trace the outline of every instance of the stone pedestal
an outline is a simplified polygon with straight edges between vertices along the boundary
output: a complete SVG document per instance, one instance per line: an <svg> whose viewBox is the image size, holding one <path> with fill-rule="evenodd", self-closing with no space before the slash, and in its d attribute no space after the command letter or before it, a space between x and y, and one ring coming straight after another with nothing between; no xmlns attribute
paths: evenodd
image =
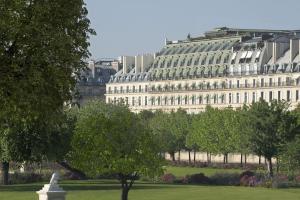
<svg viewBox="0 0 300 200"><path fill-rule="evenodd" d="M66 192L61 188L60 188L58 184L45 184L41 191L37 191L37 193L39 196L39 200L65 200L65 198Z"/></svg>

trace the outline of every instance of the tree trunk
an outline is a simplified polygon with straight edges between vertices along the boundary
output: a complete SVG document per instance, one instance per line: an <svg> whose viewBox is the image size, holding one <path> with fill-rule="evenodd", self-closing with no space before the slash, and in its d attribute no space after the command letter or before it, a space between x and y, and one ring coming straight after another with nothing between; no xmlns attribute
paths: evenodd
<svg viewBox="0 0 300 200"><path fill-rule="evenodd" d="M128 200L128 196L129 188L128 190L127 186L122 186L122 189L121 200Z"/></svg>
<svg viewBox="0 0 300 200"><path fill-rule="evenodd" d="M276 171L278 175L279 171L279 166L280 168L279 164L279 160L280 159L276 158Z"/></svg>
<svg viewBox="0 0 300 200"><path fill-rule="evenodd" d="M259 166L261 163L261 156L259 156Z"/></svg>
<svg viewBox="0 0 300 200"><path fill-rule="evenodd" d="M207 153L207 163L210 164L211 162L211 155L208 151Z"/></svg>
<svg viewBox="0 0 300 200"><path fill-rule="evenodd" d="M247 163L247 155L245 153L244 158L244 162L246 166Z"/></svg>
<svg viewBox="0 0 300 200"><path fill-rule="evenodd" d="M178 154L178 161L180 164L180 154L181 156L180 152L181 153L179 149Z"/></svg>
<svg viewBox="0 0 300 200"><path fill-rule="evenodd" d="M173 152L169 152L171 158L174 163L175 161L175 153Z"/></svg>
<svg viewBox="0 0 300 200"><path fill-rule="evenodd" d="M191 164L191 152L192 151L188 150L189 158L189 164Z"/></svg>
<svg viewBox="0 0 300 200"><path fill-rule="evenodd" d="M223 159L223 164L226 164L226 154L224 154Z"/></svg>
<svg viewBox="0 0 300 200"><path fill-rule="evenodd" d="M267 166L268 172L270 177L273 177L273 169L272 162L271 158L267 158Z"/></svg>
<svg viewBox="0 0 300 200"><path fill-rule="evenodd" d="M240 166L243 167L243 154L241 152L240 159Z"/></svg>
<svg viewBox="0 0 300 200"><path fill-rule="evenodd" d="M196 162L196 150L194 150L194 156L193 161L194 159L194 165Z"/></svg>
<svg viewBox="0 0 300 200"><path fill-rule="evenodd" d="M9 162L3 161L2 164L2 176L3 180L2 181L3 185L8 185L9 181Z"/></svg>
<svg viewBox="0 0 300 200"><path fill-rule="evenodd" d="M78 178L82 180L88 179L87 178L87 176L81 171L70 166L67 162L63 161L59 162L57 162L58 164L72 173Z"/></svg>

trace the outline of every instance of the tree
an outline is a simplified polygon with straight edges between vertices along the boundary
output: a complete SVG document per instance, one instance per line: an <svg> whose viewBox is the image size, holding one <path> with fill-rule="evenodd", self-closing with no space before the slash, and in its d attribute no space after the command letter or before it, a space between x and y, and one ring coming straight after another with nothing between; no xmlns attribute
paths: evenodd
<svg viewBox="0 0 300 200"><path fill-rule="evenodd" d="M288 110L289 106L286 102L274 100L269 105L265 100L261 100L252 104L249 109L248 114L249 119L248 122L252 130L249 137L251 150L258 155L262 155L266 158L269 176L272 177L273 173L272 158L275 157L277 158L283 146L289 141L294 138L298 128L297 122L297 118L292 115Z"/></svg>
<svg viewBox="0 0 300 200"><path fill-rule="evenodd" d="M36 131L43 130L47 127L47 120L54 121L54 120L44 116L46 112L48 116L54 116L63 109L63 104L71 99L71 91L73 90L80 71L86 67L84 59L88 58L89 54L88 48L89 44L87 40L90 34L94 34L93 30L89 28L89 21L86 16L87 10L84 4L83 0L76 0L72 1L64 0L54 0L50 1L44 0L26 0L22 1L14 0L0 0L0 112L0 144L2 168L4 174L8 174L9 162L15 158L22 160L41 157L40 152L45 152L39 138L46 136ZM28 149L24 152L18 145L33 148ZM25 141L31 144L30 146L25 146ZM13 138L22 138L21 142ZM4 184L7 184L7 179L4 179ZM11 151L13 146L15 149Z"/></svg>
<svg viewBox="0 0 300 200"><path fill-rule="evenodd" d="M228 153L236 150L236 146L238 139L238 133L236 127L236 123L237 119L235 111L229 108L221 110L214 108L208 106L205 112L200 114L193 120L192 127L192 138L199 147L203 150L207 151L208 153L223 154L224 156L224 163L227 163L227 157ZM208 157L208 162L210 160Z"/></svg>
<svg viewBox="0 0 300 200"><path fill-rule="evenodd" d="M170 154L172 161L175 161L175 152L179 150L178 146L178 142L176 137L172 131L171 130L171 124L172 124L170 115L171 114L160 111L155 111L153 119L152 117L149 124L152 133L156 141L159 146L161 154L166 152Z"/></svg>
<svg viewBox="0 0 300 200"><path fill-rule="evenodd" d="M139 175L144 175L153 176L162 172L161 163L162 158L159 154L159 148L150 131L144 127L138 116L130 111L126 106L107 104L98 101L94 101L81 108L79 113L74 136L72 142L72 150L70 159L73 165L91 175L104 174L102 173L116 174L122 186L122 191L121 200L128 200L128 192Z"/></svg>
<svg viewBox="0 0 300 200"><path fill-rule="evenodd" d="M189 118L185 110L181 109L179 109L175 112L171 112L169 116L170 116L170 130L175 139L177 144L177 148L179 153L179 162L180 160L180 151L183 149L187 149L189 152L189 162L190 160L190 151L185 144L186 138L189 131Z"/></svg>

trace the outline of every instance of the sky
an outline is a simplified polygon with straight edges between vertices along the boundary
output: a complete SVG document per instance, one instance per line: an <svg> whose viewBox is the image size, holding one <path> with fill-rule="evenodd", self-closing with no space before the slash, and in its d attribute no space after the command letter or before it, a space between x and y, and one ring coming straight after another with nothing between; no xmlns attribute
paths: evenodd
<svg viewBox="0 0 300 200"><path fill-rule="evenodd" d="M176 40L185 39L189 33L193 37L200 36L216 27L249 28L274 29L300 29L300 0L85 0L86 5L89 12L88 17L91 22L91 26L98 34L90 38L90 50L92 59L107 58L116 58L122 55L135 55L147 53L154 53L158 51L163 47L165 38L169 40Z"/></svg>

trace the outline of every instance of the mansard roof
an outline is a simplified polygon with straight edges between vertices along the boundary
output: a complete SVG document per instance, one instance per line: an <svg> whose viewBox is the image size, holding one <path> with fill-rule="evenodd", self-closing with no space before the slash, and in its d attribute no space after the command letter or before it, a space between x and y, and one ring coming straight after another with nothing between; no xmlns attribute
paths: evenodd
<svg viewBox="0 0 300 200"><path fill-rule="evenodd" d="M217 76L223 76L244 75L266 73L281 73L299 71L300 60L299 49L300 43L299 39L300 34L300 30L275 30L253 29L237 29L222 27L205 33L203 37L190 37L190 34L185 40L171 41L167 41L164 47L159 51L150 67L147 67L147 70L137 73L133 69L128 73L119 72L111 78L110 82L121 82L144 81L174 79L207 78ZM289 59L290 43L291 39L298 39L298 54L291 60ZM278 50L275 56L270 53L276 51ZM275 42L278 48L274 49Z"/></svg>

